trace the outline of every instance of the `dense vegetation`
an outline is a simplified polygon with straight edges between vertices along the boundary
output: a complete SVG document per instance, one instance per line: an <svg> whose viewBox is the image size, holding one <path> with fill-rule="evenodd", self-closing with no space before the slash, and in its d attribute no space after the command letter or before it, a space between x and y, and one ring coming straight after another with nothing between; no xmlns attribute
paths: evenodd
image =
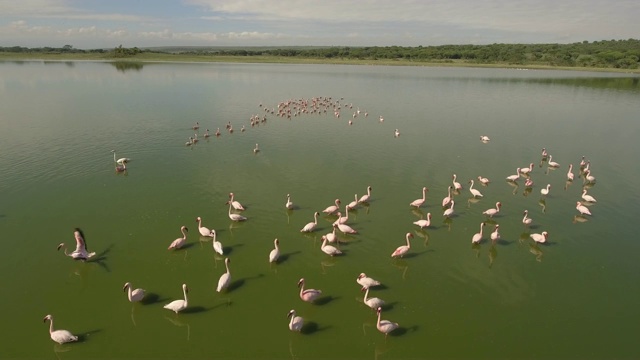
<svg viewBox="0 0 640 360"><path fill-rule="evenodd" d="M57 53L78 54L96 53L101 54L106 58L134 58L138 55L151 53L195 56L216 59L222 57L247 57L303 59L391 61L426 63L490 64L505 65L568 67L640 69L640 39L622 40L586 41L569 44L502 44L480 45L453 45L406 47L395 46L379 47L249 47L245 48L221 47L172 47L143 49L118 47L112 50L100 49L86 50L74 49L70 44L60 48L49 48L0 47L0 52L39 54Z"/></svg>

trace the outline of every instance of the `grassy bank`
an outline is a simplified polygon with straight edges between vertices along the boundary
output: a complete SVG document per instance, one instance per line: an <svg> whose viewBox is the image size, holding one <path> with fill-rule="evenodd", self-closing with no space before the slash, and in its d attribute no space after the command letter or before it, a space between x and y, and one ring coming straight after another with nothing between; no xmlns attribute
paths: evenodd
<svg viewBox="0 0 640 360"><path fill-rule="evenodd" d="M409 66L465 67L508 68L551 69L581 71L613 72L618 73L640 74L640 69L627 69L584 67L571 67L553 66L538 64L521 64L495 63L485 64L460 60L447 60L440 62L415 61L404 59L382 59L372 60L368 59L312 58L305 58L282 56L243 56L180 54L149 52L145 52L131 56L123 57L115 57L109 53L61 53L23 52L19 53L9 52L0 52L0 61L97 61L120 62L175 62L232 63L263 63L296 64L327 64L362 65Z"/></svg>

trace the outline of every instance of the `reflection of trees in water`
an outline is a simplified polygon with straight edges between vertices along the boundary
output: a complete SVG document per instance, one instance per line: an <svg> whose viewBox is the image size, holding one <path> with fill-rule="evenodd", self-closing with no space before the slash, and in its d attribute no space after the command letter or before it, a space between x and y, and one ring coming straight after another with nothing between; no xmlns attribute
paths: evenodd
<svg viewBox="0 0 640 360"><path fill-rule="evenodd" d="M111 65L115 67L118 71L122 72L131 71L129 70L141 71L144 65L144 64L140 62L122 61L116 61L114 62L110 62Z"/></svg>

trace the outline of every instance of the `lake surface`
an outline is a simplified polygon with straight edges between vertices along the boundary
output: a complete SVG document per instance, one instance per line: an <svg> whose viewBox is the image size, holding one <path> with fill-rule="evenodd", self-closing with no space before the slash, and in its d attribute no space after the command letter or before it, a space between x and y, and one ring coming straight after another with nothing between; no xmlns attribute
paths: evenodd
<svg viewBox="0 0 640 360"><path fill-rule="evenodd" d="M636 358L640 327L640 266L636 218L639 211L640 78L617 74L522 70L318 65L229 64L149 64L133 66L88 62L0 62L0 231L4 245L0 260L3 283L2 358L438 358ZM343 206L365 193L371 185L371 202L350 212L348 223L360 233L353 235L338 234L342 256L332 258L320 251L321 236L330 232L336 216L319 215L316 231L305 235L299 230L338 198ZM365 305L356 277L363 271L383 283L369 294L387 301L381 317L399 323L400 327L387 337L376 330L376 313ZM215 229L230 259L231 285L226 292L216 293L218 278L225 272L224 257L214 253L210 239L200 237L195 219L200 215L204 226ZM55 249L62 241L72 248L74 227L82 228L90 251L99 253L89 263L75 261ZM575 207L584 187L578 164L584 155L596 180L587 190L598 202L589 206L593 216L580 216ZM292 118L276 116L280 102L316 99L332 103L326 112L297 113L291 104ZM58 345L51 341L42 318L52 313L56 327L80 335L80 343ZM464 189L454 196L454 217L445 219L441 204L454 173ZM231 223L226 203L230 192L246 207L247 222ZM305 277L307 287L323 290L316 305L301 301L296 283ZM162 306L182 296L182 283L189 285L189 308L177 315ZM121 288L126 281L147 291L147 302L131 304ZM515 185L504 178L533 163L531 192L526 191L523 177ZM287 314L293 308L306 322L301 334L289 331ZM492 180L488 186L475 185L485 196L472 200L468 181L481 175ZM186 246L174 252L166 249L185 225L189 229ZM390 254L405 241L406 232L413 235L408 256L392 260ZM132 158L125 173L115 173L112 149L121 157ZM283 255L277 265L267 262L276 237ZM427 186L426 203L419 209L408 206L421 192ZM198 144L185 146L196 121L200 124ZM548 243L536 244L528 235L548 231ZM411 223L432 214L431 226L422 230ZM472 245L471 238L487 220L482 243ZM540 154L543 147L561 167L552 169ZM501 202L501 211L490 220L482 212ZM488 237L498 223L502 239L494 243ZM534 222L529 229L521 222L525 208ZM575 181L565 181L569 163L574 165ZM284 208L287 193L297 207L289 212ZM253 114L268 120L251 127ZM204 139L205 128L213 134L220 127L221 135ZM550 194L543 198L539 190L551 183ZM483 144L479 135L488 135L492 141ZM333 113L339 103L340 118Z"/></svg>

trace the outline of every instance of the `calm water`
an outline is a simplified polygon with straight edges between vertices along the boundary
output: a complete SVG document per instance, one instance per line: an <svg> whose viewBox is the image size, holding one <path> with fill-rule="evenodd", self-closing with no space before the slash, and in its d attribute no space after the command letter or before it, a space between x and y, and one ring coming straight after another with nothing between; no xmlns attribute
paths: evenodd
<svg viewBox="0 0 640 360"><path fill-rule="evenodd" d="M150 64L133 68L105 63L0 62L0 232L5 245L0 257L3 282L2 358L296 358L636 358L636 339L640 329L639 246L634 219L639 212L638 176L640 89L637 77L581 72L348 66L228 64ZM338 197L344 206L365 192L372 185L372 202L350 213L349 222L360 234L339 237L344 256L331 258L320 251L321 236L329 232L335 216L320 216L316 232L302 235L299 230ZM369 293L388 302L382 316L401 325L388 339L375 328L376 314L363 304L356 276L363 271L384 284ZM308 99L328 96L342 105L339 119L331 111L283 118L264 111L290 99ZM214 289L224 269L224 258L214 254L210 241L200 238L195 218L201 215L204 225L215 229L231 261L231 290L218 294ZM599 201L590 207L593 217L576 217L583 181L576 167L584 154L598 182L588 190ZM60 241L73 245L73 227L82 227L90 250L98 253L95 262L75 262L55 249ZM50 340L42 317L52 313L56 326L81 336L81 342L59 346ZM465 188L455 196L455 217L445 221L441 204L454 173ZM503 179L533 161L533 190L525 196L524 179L515 188ZM231 191L247 209L245 223L230 223L225 203ZM129 304L121 287L127 280L149 292L146 304ZM300 301L296 282L304 276L308 288L322 289L323 297L317 305ZM177 316L162 305L182 297L181 283L189 286L189 309ZM491 179L480 200L471 201L468 180L481 175ZM498 200L502 211L485 226L483 243L471 246L471 238ZM294 308L307 324L302 334L288 331L286 314ZM414 234L409 257L391 260L391 251L403 244L406 232ZM187 247L178 251L166 250L185 224L189 229ZM131 159L126 174L115 174L111 150ZM277 237L284 257L276 266L266 261ZM416 211L407 204L420 197L423 185L429 189L425 206ZM200 123L200 141L194 146L184 146L196 121ZM540 159L543 146L561 166L553 171ZM422 231L411 223L432 212L432 226ZM549 232L549 243L536 245L527 234ZM495 223L500 225L501 240L493 245L489 239ZM530 231L520 221L526 208L534 220ZM268 119L254 128L248 124L254 113ZM565 183L569 163L574 164L575 182ZM202 139L206 127L213 133L219 126L222 136ZM287 192L297 209L284 210ZM544 201L539 190L547 184L553 187ZM228 121L235 127L232 135L224 130ZM492 138L486 145L478 137L485 134Z"/></svg>

